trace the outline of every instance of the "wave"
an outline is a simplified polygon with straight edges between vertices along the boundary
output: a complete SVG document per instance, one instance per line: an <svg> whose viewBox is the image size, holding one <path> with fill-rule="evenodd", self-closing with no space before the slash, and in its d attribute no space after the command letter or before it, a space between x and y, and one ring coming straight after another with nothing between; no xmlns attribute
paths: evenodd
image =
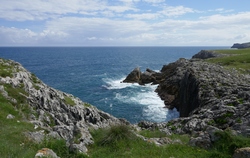
<svg viewBox="0 0 250 158"><path fill-rule="evenodd" d="M107 78L101 79L107 84L103 85L104 88L111 89L123 89L129 87L138 86L140 85L136 83L130 84L132 83L125 83L121 82L126 78L124 77L117 79Z"/></svg>
<svg viewBox="0 0 250 158"><path fill-rule="evenodd" d="M155 91L157 87L157 85L153 85L149 84L142 86L138 84L124 83L120 83L126 78L124 77L122 78L117 79L107 78L102 80L107 84L102 87L108 88L106 89L113 91L114 97L114 99L120 102L125 103L129 105L133 104L142 107L142 114L143 118L149 121L158 122L162 122L171 120L171 119L179 117L179 114L176 109L172 110L170 110L166 108L163 107L165 107L164 100L163 102ZM116 105L111 105L114 106Z"/></svg>

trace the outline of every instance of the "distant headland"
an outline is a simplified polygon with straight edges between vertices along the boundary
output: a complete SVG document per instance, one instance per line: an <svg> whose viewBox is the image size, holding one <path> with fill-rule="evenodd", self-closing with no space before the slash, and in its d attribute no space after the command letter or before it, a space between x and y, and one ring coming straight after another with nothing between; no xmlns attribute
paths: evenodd
<svg viewBox="0 0 250 158"><path fill-rule="evenodd" d="M238 43L232 44L234 45L230 48L235 48L239 49L250 48L250 42L246 42L248 43L240 43L242 44Z"/></svg>

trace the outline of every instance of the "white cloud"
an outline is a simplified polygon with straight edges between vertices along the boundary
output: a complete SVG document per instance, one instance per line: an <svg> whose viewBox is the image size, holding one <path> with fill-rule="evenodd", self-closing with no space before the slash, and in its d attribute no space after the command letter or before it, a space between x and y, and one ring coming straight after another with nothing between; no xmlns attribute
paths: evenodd
<svg viewBox="0 0 250 158"><path fill-rule="evenodd" d="M1 2L0 9L0 18L10 20L16 21L37 20L42 20L61 17L66 16L71 14L94 15L102 15L103 11L104 13L108 11L115 13L121 13L127 11L132 10L136 11L136 9L131 6L125 5L108 5L107 1L99 0L70 0L72 1L64 0L55 0L51 1L37 0L21 0L23 1L15 0L5 1Z"/></svg>
<svg viewBox="0 0 250 158"><path fill-rule="evenodd" d="M162 11L160 11L161 14L169 17L174 16L178 16L188 13L193 13L196 11L192 9L187 7L181 6L174 7L172 6L167 6L165 7L164 7Z"/></svg>
<svg viewBox="0 0 250 158"><path fill-rule="evenodd" d="M11 0L1 2L0 11L0 20L3 19L0 28L0 45L94 45L221 45L232 44L236 40L249 41L250 31L250 12L233 12L224 8L218 8L214 10L200 12L194 9L180 5L174 6L167 5L164 0L124 0L116 1L112 4L107 0L55 0L51 1L39 0ZM186 15L192 13L196 18L185 19ZM138 8L140 2L147 3L145 8ZM13 22L5 26L8 20ZM14 27L9 27L12 23ZM28 20L29 24L25 25Z"/></svg>

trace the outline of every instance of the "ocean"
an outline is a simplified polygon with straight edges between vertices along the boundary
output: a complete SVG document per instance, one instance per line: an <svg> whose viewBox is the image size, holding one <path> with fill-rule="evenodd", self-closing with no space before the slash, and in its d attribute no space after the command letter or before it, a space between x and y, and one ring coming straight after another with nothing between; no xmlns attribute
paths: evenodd
<svg viewBox="0 0 250 158"><path fill-rule="evenodd" d="M164 122L179 117L178 111L164 108L164 103L154 91L158 85L151 85L139 86L138 84L120 83L135 68L139 66L142 72L149 68L156 71L160 71L163 65L173 62L180 58L190 58L202 49L209 50L229 48L230 47L207 47L202 47L0 47L0 57L2 58L14 60L22 64L28 70L33 73L45 83L54 88L74 95L82 100L91 104L102 110L119 118L124 118L133 124L143 120L155 122Z"/></svg>

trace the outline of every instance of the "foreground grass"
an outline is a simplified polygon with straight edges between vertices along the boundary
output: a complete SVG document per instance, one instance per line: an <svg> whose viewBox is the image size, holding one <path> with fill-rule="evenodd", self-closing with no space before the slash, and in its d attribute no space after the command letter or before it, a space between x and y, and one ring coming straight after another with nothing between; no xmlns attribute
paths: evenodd
<svg viewBox="0 0 250 158"><path fill-rule="evenodd" d="M208 152L207 151L197 148L189 146L185 144L175 144L169 145L162 147L156 146L155 144L147 142L139 138L131 131L129 127L123 126L115 126L110 128L97 130L92 132L93 138L94 136L95 143L89 147L90 151L89 153L91 157L95 158L104 157L114 158L118 157L131 158L129 157L142 158L150 158L171 157L186 158L201 157ZM146 131L147 135L151 135L150 131ZM154 130L152 135L156 136Z"/></svg>
<svg viewBox="0 0 250 158"><path fill-rule="evenodd" d="M223 158L231 158L235 149L242 147L250 146L250 138L243 137L239 136L233 136L229 131L218 133L216 134L221 138L216 142L214 143L212 148L208 150L203 149L196 147L189 146L188 143L189 137L185 136L175 135L169 137L174 140L178 139L182 141L182 143L171 144L159 147L152 143L146 142L139 138L135 136L133 132L131 132L130 128L125 126L114 126L114 127L92 131L95 143L88 148L90 149L89 156L95 158L102 157L117 158L115 157L134 158L159 158L163 157L186 158ZM139 133L151 137L162 137L165 135L161 132L157 131L150 131L146 130Z"/></svg>
<svg viewBox="0 0 250 158"><path fill-rule="evenodd" d="M221 57L208 59L207 61L214 63L219 63L219 64L228 68L233 68L238 70L243 73L249 73L250 71L250 48L246 49L237 49L219 50L215 50L217 53L226 55L227 56Z"/></svg>

